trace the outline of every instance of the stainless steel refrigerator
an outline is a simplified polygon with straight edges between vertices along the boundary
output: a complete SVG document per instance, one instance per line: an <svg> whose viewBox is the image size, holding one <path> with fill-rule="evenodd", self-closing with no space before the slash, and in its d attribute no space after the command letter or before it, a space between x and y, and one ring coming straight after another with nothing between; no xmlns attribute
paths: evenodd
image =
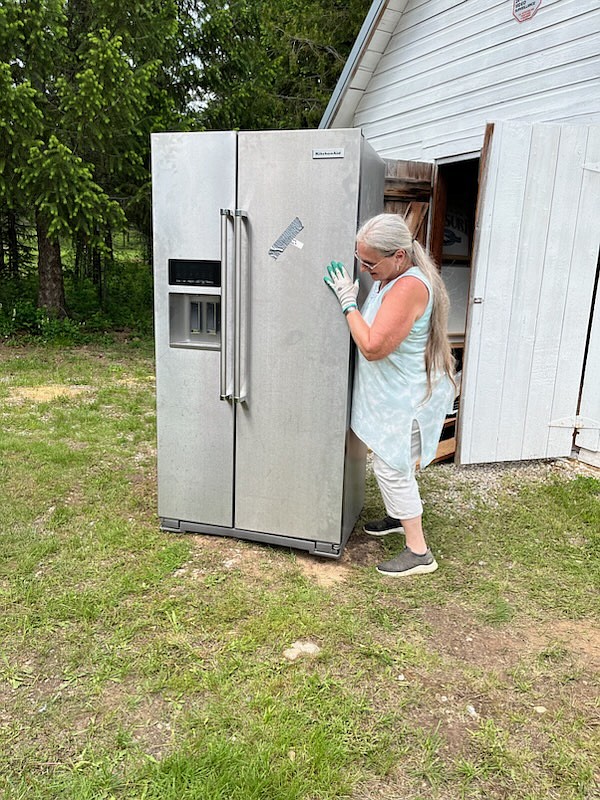
<svg viewBox="0 0 600 800"><path fill-rule="evenodd" d="M152 164L158 452L158 509L162 529L225 535L306 550L328 557L339 557L360 512L364 496L365 448L348 429L353 355L347 327L336 298L322 281L329 260L340 260L354 270L354 239L358 223L383 209L384 163L356 129L250 132L161 133L152 135Z"/></svg>

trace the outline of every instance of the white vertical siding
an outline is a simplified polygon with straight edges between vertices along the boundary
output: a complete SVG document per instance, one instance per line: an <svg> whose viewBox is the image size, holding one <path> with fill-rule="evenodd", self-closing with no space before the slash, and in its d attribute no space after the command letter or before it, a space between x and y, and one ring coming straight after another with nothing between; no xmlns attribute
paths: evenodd
<svg viewBox="0 0 600 800"><path fill-rule="evenodd" d="M575 416L582 373L586 338L589 322L597 256L598 228L590 224L600 206L600 193L596 190L594 203L590 193L585 193L583 168L591 130L597 139L599 129L563 126L561 130L550 210L548 235L545 249L530 389L528 395L527 420L534 415L547 420L550 426L546 431L536 425L523 441L523 458L532 458L544 447L548 456L567 455L571 452L574 426L566 427L553 424ZM545 157L533 168L540 171L549 166ZM545 397L550 382L552 386L551 396Z"/></svg>
<svg viewBox="0 0 600 800"><path fill-rule="evenodd" d="M486 123L490 119L513 119L553 121L572 120L588 124L600 120L600 4L595 0L545 0L533 19L520 23L512 17L512 0L461 0L408 0L395 29L373 72L373 61L358 66L356 85L350 82L344 116L360 96L351 124L362 127L367 139L383 157L428 160L479 151ZM333 121L334 126L348 122L341 113Z"/></svg>
<svg viewBox="0 0 600 800"><path fill-rule="evenodd" d="M570 454L598 254L597 212L600 205L600 181L591 179L583 164L597 157L600 140L600 126L531 125L499 122L493 132L477 224L461 407L459 460L464 463L556 457Z"/></svg>

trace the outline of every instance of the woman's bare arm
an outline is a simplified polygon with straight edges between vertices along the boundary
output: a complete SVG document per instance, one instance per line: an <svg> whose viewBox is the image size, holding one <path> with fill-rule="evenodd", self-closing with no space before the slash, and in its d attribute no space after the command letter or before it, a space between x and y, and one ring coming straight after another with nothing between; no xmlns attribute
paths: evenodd
<svg viewBox="0 0 600 800"><path fill-rule="evenodd" d="M370 361L380 360L392 353L408 335L415 322L424 313L429 297L428 289L421 280L412 276L408 276L398 281L386 294L371 326L367 324L358 310L350 310L346 316L351 335L363 356Z"/></svg>

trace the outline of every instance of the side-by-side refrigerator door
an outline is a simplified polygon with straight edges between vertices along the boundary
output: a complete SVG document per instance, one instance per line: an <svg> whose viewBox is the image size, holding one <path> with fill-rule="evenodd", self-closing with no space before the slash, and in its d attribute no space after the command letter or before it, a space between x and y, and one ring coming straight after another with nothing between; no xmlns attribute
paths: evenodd
<svg viewBox="0 0 600 800"><path fill-rule="evenodd" d="M348 329L336 299L322 280L328 260L339 259L353 269L353 250L358 200L361 135L356 131L291 131L239 133L238 140L238 207L243 216L242 228L241 355L240 395L243 401L236 405L236 459L235 524L237 528L332 543L340 541L342 515L350 349Z"/></svg>
<svg viewBox="0 0 600 800"><path fill-rule="evenodd" d="M227 299L227 285L233 277L226 251L231 251L236 174L236 133L163 133L152 135L152 167L158 446L158 505L163 527L184 528L183 521L230 527L233 523L234 426L232 357L228 348L232 322Z"/></svg>

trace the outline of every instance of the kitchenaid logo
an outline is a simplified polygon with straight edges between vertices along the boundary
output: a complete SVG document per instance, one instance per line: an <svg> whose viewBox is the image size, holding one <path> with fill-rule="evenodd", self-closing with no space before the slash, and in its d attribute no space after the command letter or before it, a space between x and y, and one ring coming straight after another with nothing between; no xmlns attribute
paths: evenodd
<svg viewBox="0 0 600 800"><path fill-rule="evenodd" d="M313 159L334 158L344 158L344 148L322 148L320 149L312 149L312 155Z"/></svg>

